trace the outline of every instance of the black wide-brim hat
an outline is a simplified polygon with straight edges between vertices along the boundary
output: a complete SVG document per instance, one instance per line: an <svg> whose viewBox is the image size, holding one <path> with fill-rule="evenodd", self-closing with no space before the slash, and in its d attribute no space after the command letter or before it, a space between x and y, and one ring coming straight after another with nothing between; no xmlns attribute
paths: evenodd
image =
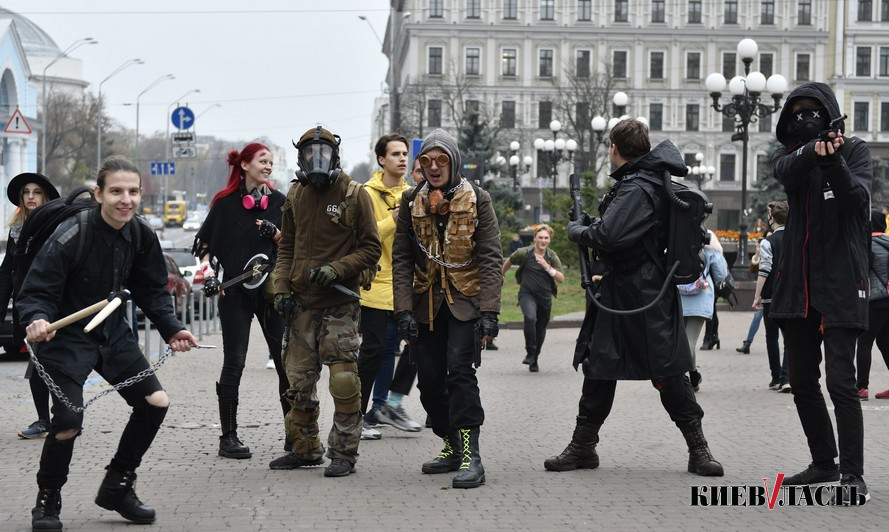
<svg viewBox="0 0 889 532"><path fill-rule="evenodd" d="M27 183L35 183L42 188L46 196L46 202L60 197L59 192L45 176L35 173L27 172L19 174L10 180L7 189L7 195L10 202L14 205L19 206L19 201L21 197L21 190Z"/></svg>

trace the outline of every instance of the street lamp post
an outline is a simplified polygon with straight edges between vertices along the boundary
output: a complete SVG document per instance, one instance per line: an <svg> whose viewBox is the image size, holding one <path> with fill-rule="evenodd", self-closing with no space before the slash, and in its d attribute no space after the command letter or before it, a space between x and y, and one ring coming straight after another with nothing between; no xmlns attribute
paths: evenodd
<svg viewBox="0 0 889 532"><path fill-rule="evenodd" d="M126 61L100 82L98 89L98 94L99 110L97 120L97 167L101 166L102 140L103 119L102 104L102 88L103 84L129 66L136 64L140 65L145 63L140 59L137 58Z"/></svg>
<svg viewBox="0 0 889 532"><path fill-rule="evenodd" d="M511 169L511 173L513 181L513 191L517 190L517 176L518 166L520 162L518 154L520 147L520 143L517 141L512 141L509 146L510 151L509 164Z"/></svg>
<svg viewBox="0 0 889 532"><path fill-rule="evenodd" d="M738 254L732 268L733 277L744 281L750 278L747 254L747 231L746 214L749 125L778 111L781 106L781 100L788 87L786 79L778 73L767 78L759 71L750 71L751 64L759 48L754 40L748 38L740 41L736 49L744 64L745 76L735 76L728 84L733 100L721 107L719 100L726 85L726 78L721 73L711 73L706 79L705 84L712 99L712 107L719 112L734 119L736 127L736 133L732 135L732 141L742 140L741 208L739 218L739 243ZM772 106L761 103L761 93L767 89L773 100Z"/></svg>
<svg viewBox="0 0 889 532"><path fill-rule="evenodd" d="M547 168L551 174L553 181L553 187L552 192L555 197L558 177L558 164L573 160L574 153L577 148L577 142L573 139L566 140L557 136L562 127L561 122L557 120L553 120L550 124L550 129L553 135L553 139L544 140L540 138L535 139L533 145L536 150L545 152L548 160Z"/></svg>
<svg viewBox="0 0 889 532"><path fill-rule="evenodd" d="M136 101L136 110L137 114L136 119L135 146L136 164L139 165L141 161L139 146L139 136L140 114L140 100L143 95L151 89L164 81L175 79L175 76L171 74L167 74L157 78L154 82L141 92L138 95Z"/></svg>
<svg viewBox="0 0 889 532"><path fill-rule="evenodd" d="M215 108L222 107L222 103L216 103L212 105L205 109L195 117L195 123L197 120L197 118L199 118L209 111Z"/></svg>
<svg viewBox="0 0 889 532"><path fill-rule="evenodd" d="M45 66L43 70L42 81L42 94L41 98L43 107L43 119L41 141L41 172L46 173L46 144L48 113L48 103L46 97L46 77L48 69L75 49L85 44L99 44L96 40L91 37L78 39Z"/></svg>

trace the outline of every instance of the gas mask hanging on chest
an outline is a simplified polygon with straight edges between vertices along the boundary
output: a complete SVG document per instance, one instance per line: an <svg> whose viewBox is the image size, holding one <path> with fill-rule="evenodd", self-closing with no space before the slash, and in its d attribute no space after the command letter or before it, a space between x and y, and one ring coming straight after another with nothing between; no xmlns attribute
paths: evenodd
<svg viewBox="0 0 889 532"><path fill-rule="evenodd" d="M317 188L326 188L336 181L341 171L339 167L338 148L341 138L318 126L306 132L299 141L292 144L298 149L298 164L299 168L296 172L296 177L300 184Z"/></svg>

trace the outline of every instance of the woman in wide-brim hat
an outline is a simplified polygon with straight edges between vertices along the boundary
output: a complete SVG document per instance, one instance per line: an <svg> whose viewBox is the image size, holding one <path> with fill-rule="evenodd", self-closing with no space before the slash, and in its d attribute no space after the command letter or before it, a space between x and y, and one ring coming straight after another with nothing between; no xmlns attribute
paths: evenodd
<svg viewBox="0 0 889 532"><path fill-rule="evenodd" d="M35 173L21 173L10 180L7 190L7 195L11 203L17 207L9 221L10 230L8 235L6 253L0 266L0 322L5 320L9 300L15 296L13 282L13 261L16 245L24 222L33 210L49 201L60 197L59 192L45 176ZM29 364L26 375L29 379L33 399L38 415L38 420L25 429L18 431L18 436L25 439L45 438L49 427L49 389Z"/></svg>

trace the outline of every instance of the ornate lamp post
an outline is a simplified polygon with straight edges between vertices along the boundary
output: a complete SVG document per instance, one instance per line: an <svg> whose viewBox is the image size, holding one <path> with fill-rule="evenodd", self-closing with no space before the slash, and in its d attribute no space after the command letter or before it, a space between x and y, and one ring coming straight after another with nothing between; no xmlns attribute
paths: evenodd
<svg viewBox="0 0 889 532"><path fill-rule="evenodd" d="M715 172L715 167L711 165L710 166L703 164L704 154L700 152L695 154L695 159L697 164L689 169L690 178L694 181L700 190L702 187L703 183L711 179Z"/></svg>
<svg viewBox="0 0 889 532"><path fill-rule="evenodd" d="M550 124L550 129L553 135L553 139L544 140L540 138L535 139L533 145L536 150L546 152L548 167L553 180L553 194L555 196L558 176L558 165L562 162L572 161L578 143L572 139L565 140L557 136L562 127L561 122L557 120L553 120Z"/></svg>
<svg viewBox="0 0 889 532"><path fill-rule="evenodd" d="M744 64L745 76L735 76L728 84L733 100L723 106L719 101L726 84L726 78L721 73L711 73L706 79L705 84L712 99L712 107L719 112L734 119L736 127L736 133L732 135L732 141L742 140L741 209L739 219L739 247L737 257L732 268L733 276L737 279L748 280L750 276L748 268L746 218L749 125L780 110L782 97L788 86L786 79L778 73L767 78L760 72L749 70L759 48L753 39L743 39L738 44L737 51ZM761 102L761 93L767 89L774 101L771 106Z"/></svg>

